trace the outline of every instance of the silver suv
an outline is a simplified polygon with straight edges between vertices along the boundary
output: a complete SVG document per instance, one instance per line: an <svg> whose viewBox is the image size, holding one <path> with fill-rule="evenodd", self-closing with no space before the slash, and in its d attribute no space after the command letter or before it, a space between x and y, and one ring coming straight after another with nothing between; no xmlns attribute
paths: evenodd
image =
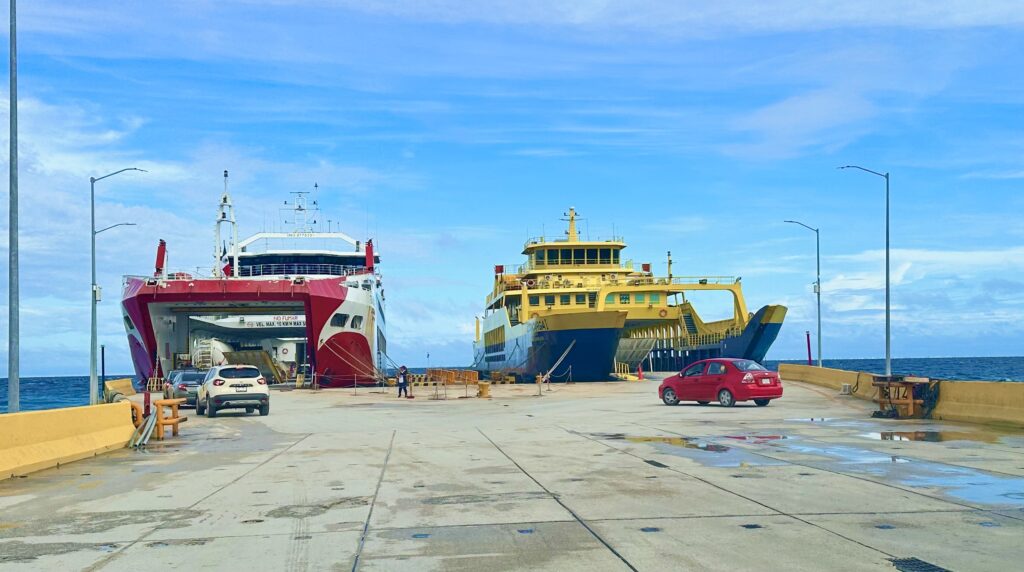
<svg viewBox="0 0 1024 572"><path fill-rule="evenodd" d="M244 408L247 414L259 409L260 415L265 416L269 414L269 388L266 380L256 367L243 365L216 366L209 370L197 393L196 408L199 415L206 413L207 417L214 418L219 410L230 408Z"/></svg>

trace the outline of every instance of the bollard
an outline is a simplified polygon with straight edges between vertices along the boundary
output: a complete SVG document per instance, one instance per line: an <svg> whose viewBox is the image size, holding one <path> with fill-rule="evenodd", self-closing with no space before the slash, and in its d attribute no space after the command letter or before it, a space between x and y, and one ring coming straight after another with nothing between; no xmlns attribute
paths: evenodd
<svg viewBox="0 0 1024 572"><path fill-rule="evenodd" d="M483 398L491 398L490 391L490 382L478 382L478 397Z"/></svg>
<svg viewBox="0 0 1024 572"><path fill-rule="evenodd" d="M538 396L542 396L543 375L538 374L535 379L537 385L538 391Z"/></svg>

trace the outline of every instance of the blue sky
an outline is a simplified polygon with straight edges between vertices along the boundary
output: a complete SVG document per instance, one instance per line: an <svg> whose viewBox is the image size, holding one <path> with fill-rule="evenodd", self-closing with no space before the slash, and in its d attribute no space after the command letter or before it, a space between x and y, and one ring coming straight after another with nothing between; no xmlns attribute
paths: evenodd
<svg viewBox="0 0 1024 572"><path fill-rule="evenodd" d="M139 224L100 236L101 340L108 348L108 371L130 370L118 306L121 274L150 273L157 239L168 240L173 268L210 266L209 243L223 169L229 169L243 235L258 231L288 192L319 186L324 215L356 237L376 236L386 273L391 354L400 362L468 364L474 317L491 285L493 264L518 262L525 237L559 229L561 212L575 205L591 235L625 234L630 258L664 269L664 252L673 251L675 274L741 275L751 310L772 302L790 306L789 318L769 358L798 358L804 354L804 330L814 330L814 234L781 221L793 218L822 228L825 357L880 357L883 352L883 180L834 167L852 163L892 173L894 356L1019 355L1024 343L1024 62L1024 8L1017 2L724 2L576 1L559 8L537 1L296 1L62 2L39 0L20 5L22 375L81 374L88 370L88 178L131 165L149 169L102 181L98 188L98 226L131 220ZM726 314L728 299L697 300L706 319Z"/></svg>

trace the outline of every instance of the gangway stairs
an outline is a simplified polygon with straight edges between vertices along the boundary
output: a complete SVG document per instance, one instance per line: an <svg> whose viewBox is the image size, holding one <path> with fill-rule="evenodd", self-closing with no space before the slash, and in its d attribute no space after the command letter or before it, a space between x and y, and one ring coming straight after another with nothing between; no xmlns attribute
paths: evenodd
<svg viewBox="0 0 1024 572"><path fill-rule="evenodd" d="M242 350L240 351L224 352L224 356L228 363L234 365L251 365L258 368L263 376L274 383L284 383L287 379L287 374L278 367L267 351L263 350Z"/></svg>

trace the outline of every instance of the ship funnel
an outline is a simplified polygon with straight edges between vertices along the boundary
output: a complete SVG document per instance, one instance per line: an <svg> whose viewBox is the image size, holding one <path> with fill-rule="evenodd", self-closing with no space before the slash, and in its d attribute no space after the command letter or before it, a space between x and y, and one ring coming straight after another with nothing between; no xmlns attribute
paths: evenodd
<svg viewBox="0 0 1024 572"><path fill-rule="evenodd" d="M373 242L370 238L366 243L365 254L366 252L366 260L365 265L367 270L372 272L374 269L374 253Z"/></svg>
<svg viewBox="0 0 1024 572"><path fill-rule="evenodd" d="M158 245L156 257L154 277L159 278L164 274L167 252L165 239L160 239Z"/></svg>

